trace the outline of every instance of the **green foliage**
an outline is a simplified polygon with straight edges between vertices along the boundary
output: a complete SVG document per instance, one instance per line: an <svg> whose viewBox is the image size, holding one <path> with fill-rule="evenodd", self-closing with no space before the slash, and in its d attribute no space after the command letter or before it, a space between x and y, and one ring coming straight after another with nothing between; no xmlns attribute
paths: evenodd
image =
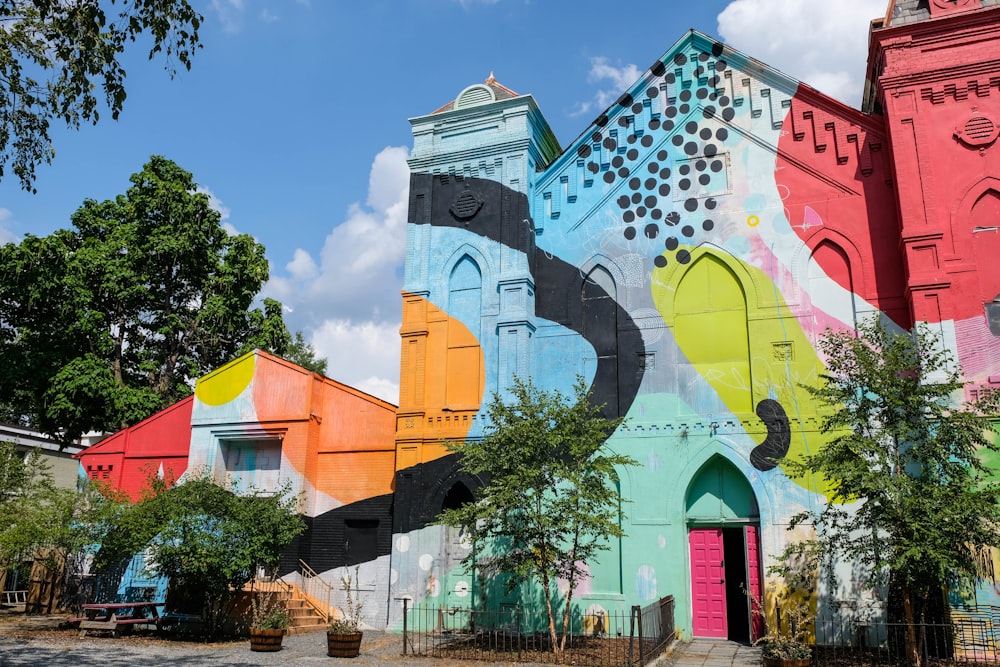
<svg viewBox="0 0 1000 667"><path fill-rule="evenodd" d="M49 134L51 121L62 121L70 128L77 128L84 122L96 124L99 119L99 89L113 118L118 118L126 98L125 71L118 60L128 44L144 37L150 40L149 59L162 52L171 77L175 74L177 62L189 70L194 52L201 47L198 33L203 17L184 0L0 0L0 180L8 164L24 189L33 190L36 165L51 162L54 152Z"/></svg>
<svg viewBox="0 0 1000 667"><path fill-rule="evenodd" d="M151 573L169 578L171 588L200 601L209 635L219 632L225 603L231 590L239 589L252 578L258 567L276 568L284 549L306 528L287 487L273 495L254 490L244 495L238 495L219 485L209 477L194 477L168 489L163 482L153 482L153 490L136 504L122 507L118 516L107 524L95 562L98 568L109 566L144 550Z"/></svg>
<svg viewBox="0 0 1000 667"><path fill-rule="evenodd" d="M291 624L291 619L276 591L252 591L251 595L250 610L251 614L250 627L255 629L270 630L287 630Z"/></svg>
<svg viewBox="0 0 1000 667"><path fill-rule="evenodd" d="M254 623L252 627L265 630L286 630L290 627L291 621L289 614L285 609L278 607L274 607L269 610Z"/></svg>
<svg viewBox="0 0 1000 667"><path fill-rule="evenodd" d="M103 202L88 200L72 216L73 229L61 229L46 237L27 236L20 244L0 247L0 406L22 406L20 420L48 434L70 440L90 430L113 431L132 424L190 394L194 379L228 362L241 352L254 347L288 346L291 339L281 318L281 303L267 299L264 311L250 306L269 275L264 247L247 235L229 236L205 195L198 193L192 175L165 158L154 156L132 179L127 193Z"/></svg>
<svg viewBox="0 0 1000 667"><path fill-rule="evenodd" d="M768 623L764 603L754 595L747 592L752 601L751 613L763 617L767 626L767 633L753 643L762 646L762 653L765 657L794 660L811 658L811 643L815 628L815 611L817 603L818 560L821 556L819 545L814 542L800 542L791 546L768 569L768 573L780 576L769 585L770 599L774 604L773 622Z"/></svg>
<svg viewBox="0 0 1000 667"><path fill-rule="evenodd" d="M477 494L477 501L442 513L438 519L444 524L462 528L474 547L464 563L488 576L504 576L508 593L524 583L539 583L544 593L553 651L563 650L574 592L586 570L586 565L611 546L610 541L623 537L620 493L615 482L620 468L636 464L632 458L608 451L603 444L623 420L603 418L599 407L591 404L584 380L578 377L572 397L541 390L516 378L510 390L514 401L508 404L495 394L487 409L490 426L484 439L448 445L461 455L461 468L470 475L490 480ZM558 579L567 582L563 598L562 644L558 641L552 591Z"/></svg>
<svg viewBox="0 0 1000 667"><path fill-rule="evenodd" d="M792 523L813 522L818 530L818 544L809 548L829 559L844 558L861 566L871 586L884 586L890 581L902 591L908 622L914 617L916 605L940 594L941 585L955 586L978 576L977 559L991 546L1000 544L1000 486L978 457L982 449L995 449L993 420L997 417L996 397L989 397L975 406L963 405L956 400L964 386L959 370L939 338L922 326L911 334L889 332L878 320L862 323L855 338L852 332L827 332L819 345L827 360L828 371L817 386L804 388L830 409L822 429L833 436L825 448L789 465L793 475L808 471L828 479L834 494L820 511L801 514Z"/></svg>
<svg viewBox="0 0 1000 667"><path fill-rule="evenodd" d="M291 362L302 367L322 375L326 375L327 371L327 360L324 358L320 359L316 358L313 346L305 340L301 332L296 332L294 338L281 356Z"/></svg>
<svg viewBox="0 0 1000 667"><path fill-rule="evenodd" d="M306 341L301 331L296 332L294 338L285 326L282 316L282 305L279 301L269 298L264 298L264 311L256 310L251 313L251 329L254 333L241 350L240 354L257 349L265 350L277 355L297 365L322 375L326 375L327 359L316 359L314 347Z"/></svg>
<svg viewBox="0 0 1000 667"><path fill-rule="evenodd" d="M13 563L60 551L64 553L83 551L91 544L90 524L99 523L107 507L107 502L90 486L82 493L75 490L58 488L54 482L50 467L38 449L31 449L23 457L13 443L3 441L0 445L0 563Z"/></svg>

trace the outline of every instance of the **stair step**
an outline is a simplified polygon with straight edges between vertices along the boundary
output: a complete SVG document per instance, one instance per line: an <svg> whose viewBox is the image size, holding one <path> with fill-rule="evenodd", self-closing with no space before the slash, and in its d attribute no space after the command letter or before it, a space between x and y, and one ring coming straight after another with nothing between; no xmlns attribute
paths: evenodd
<svg viewBox="0 0 1000 667"><path fill-rule="evenodd" d="M325 625L324 619L317 617L299 617L291 620L291 624L295 626L303 626L319 624L321 625Z"/></svg>

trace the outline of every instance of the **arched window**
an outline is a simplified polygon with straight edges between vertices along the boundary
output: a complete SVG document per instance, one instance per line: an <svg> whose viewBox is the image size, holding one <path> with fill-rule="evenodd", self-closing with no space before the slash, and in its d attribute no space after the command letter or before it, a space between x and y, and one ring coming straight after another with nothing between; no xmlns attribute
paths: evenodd
<svg viewBox="0 0 1000 667"><path fill-rule="evenodd" d="M711 254L703 254L688 270L678 285L674 305L674 334L691 342L685 349L685 357L678 360L678 386L688 393L684 397L686 405L697 411L715 404L718 394L732 412L752 412L753 406L746 296L740 283L728 266ZM699 381L700 376L711 380L711 384Z"/></svg>
<svg viewBox="0 0 1000 667"><path fill-rule="evenodd" d="M601 266L595 266L582 281L581 293L584 336L594 348L594 357L587 356L584 363L595 367L584 369L584 375L589 376L593 373L594 380L593 385L595 402L606 405L606 416L615 417L619 414L618 394L619 376L617 301L617 292L614 280L609 271Z"/></svg>
<svg viewBox="0 0 1000 667"><path fill-rule="evenodd" d="M814 331L823 332L826 324L817 320L821 313L814 305L821 302L829 315L856 329L857 321L857 309L854 285L850 261L846 252L835 243L829 240L824 240L815 248L810 257L807 269L807 288L814 307ZM822 293L828 290L829 294Z"/></svg>
<svg viewBox="0 0 1000 667"><path fill-rule="evenodd" d="M466 254L457 262L450 276L448 310L449 318L447 364L446 403L452 409L477 408L481 398L482 367L479 341L482 306L482 275L478 264Z"/></svg>
<svg viewBox="0 0 1000 667"><path fill-rule="evenodd" d="M1000 254L1000 194L991 188L985 191L972 206L970 213L975 262L980 285L980 299L985 303L991 303L1000 293L1000 263L996 262Z"/></svg>

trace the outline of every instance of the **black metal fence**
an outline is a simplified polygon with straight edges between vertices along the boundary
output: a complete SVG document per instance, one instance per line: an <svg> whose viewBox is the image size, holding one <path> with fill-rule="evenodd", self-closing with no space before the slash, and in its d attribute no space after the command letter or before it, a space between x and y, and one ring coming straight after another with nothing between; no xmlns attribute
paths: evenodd
<svg viewBox="0 0 1000 667"><path fill-rule="evenodd" d="M409 600L403 600L403 654L470 660L620 666L645 665L659 655L674 638L674 599L669 595L645 607L634 606L629 611L580 614L572 615L563 653L554 652L548 630L548 618L544 612L528 611L515 605L486 610L421 606L409 607Z"/></svg>
<svg viewBox="0 0 1000 667"><path fill-rule="evenodd" d="M968 666L1000 664L1000 609L992 607L952 609L950 623L917 623L911 628L904 623L888 622L881 620L835 619L820 619L815 622L815 646L813 650L813 664L820 666L844 666L911 665L911 650L920 653L926 665L959 665Z"/></svg>

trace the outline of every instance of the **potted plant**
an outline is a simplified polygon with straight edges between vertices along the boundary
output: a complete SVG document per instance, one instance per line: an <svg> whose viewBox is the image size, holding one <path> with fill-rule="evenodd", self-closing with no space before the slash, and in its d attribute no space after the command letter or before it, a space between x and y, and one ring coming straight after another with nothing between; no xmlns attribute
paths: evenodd
<svg viewBox="0 0 1000 667"><path fill-rule="evenodd" d="M762 646L763 667L808 667L811 663L811 651L810 647L793 636L772 631L754 643Z"/></svg>
<svg viewBox="0 0 1000 667"><path fill-rule="evenodd" d="M342 588L346 594L346 611L338 608L338 616L330 621L327 632L328 648L328 657L357 657L360 652L360 647L363 636L361 628L363 616L363 602L355 596L355 588L360 569L355 566L354 577L349 572L341 577Z"/></svg>
<svg viewBox="0 0 1000 667"><path fill-rule="evenodd" d="M775 625L767 624L767 632L753 643L762 647L762 661L764 667L807 667L811 664L812 650L808 643L813 617L808 604L812 593L802 593L786 587L783 593L775 595ZM764 616L763 606L756 596L748 593L753 603L751 607L753 614ZM781 624L783 614L785 623Z"/></svg>
<svg viewBox="0 0 1000 667"><path fill-rule="evenodd" d="M281 604L274 592L254 594L251 600L251 610L250 647L252 651L270 652L281 650L283 637L290 625L290 617L287 611Z"/></svg>

